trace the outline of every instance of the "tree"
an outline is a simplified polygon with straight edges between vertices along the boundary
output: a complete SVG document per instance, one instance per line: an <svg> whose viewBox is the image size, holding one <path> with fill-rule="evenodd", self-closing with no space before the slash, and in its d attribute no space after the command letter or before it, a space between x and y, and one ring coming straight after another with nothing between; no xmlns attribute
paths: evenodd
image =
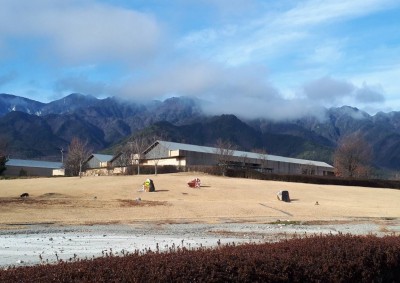
<svg viewBox="0 0 400 283"><path fill-rule="evenodd" d="M334 161L335 173L337 176L355 178L369 177L371 169L370 166L372 158L372 149L371 147L362 136L361 133L358 132L353 134L343 137L339 142L336 150L334 154Z"/></svg>
<svg viewBox="0 0 400 283"><path fill-rule="evenodd" d="M6 162L8 161L7 150L7 144L6 140L0 137L0 176L6 169Z"/></svg>
<svg viewBox="0 0 400 283"><path fill-rule="evenodd" d="M248 169L248 165L249 159L247 154L243 154L240 156L240 160L242 169L248 170L246 169Z"/></svg>
<svg viewBox="0 0 400 283"><path fill-rule="evenodd" d="M137 174L140 175L140 165L143 158L143 152L147 149L150 144L150 140L143 135L141 134L137 135L136 134L131 142L130 142L134 152L134 158L136 162L137 166Z"/></svg>
<svg viewBox="0 0 400 283"><path fill-rule="evenodd" d="M128 142L118 147L114 153L115 156L119 155L118 156L118 157L115 161L115 165L118 166L128 166L133 164L132 155L133 157L133 150L131 144L130 146L130 142Z"/></svg>
<svg viewBox="0 0 400 283"><path fill-rule="evenodd" d="M129 141L126 143L117 147L114 153L115 159L112 164L117 167L125 167L125 170L121 171L126 175L133 174L133 170L131 170L131 166L133 165L133 149Z"/></svg>
<svg viewBox="0 0 400 283"><path fill-rule="evenodd" d="M1 154L0 155L0 176L6 169L6 162L8 161L6 156Z"/></svg>
<svg viewBox="0 0 400 283"><path fill-rule="evenodd" d="M302 164L300 167L300 174L305 175L315 175L315 167L312 163L308 163L306 164Z"/></svg>
<svg viewBox="0 0 400 283"><path fill-rule="evenodd" d="M158 144L154 146L150 151L149 157L152 159L154 166L154 171L156 176L158 172L157 168L160 161L163 157L166 157L165 153L167 152L168 155L169 149L167 145L160 146L162 145ZM155 144L158 140L162 140L159 137L155 136L154 135L152 144Z"/></svg>
<svg viewBox="0 0 400 283"><path fill-rule="evenodd" d="M158 145L154 147L151 152L152 153L151 156L153 160L154 166L154 173L156 176L158 172L157 167L158 169L158 164L161 158L162 149L160 145Z"/></svg>
<svg viewBox="0 0 400 283"><path fill-rule="evenodd" d="M119 166L128 166L137 165L137 174L140 175L140 165L144 156L143 157L143 153L150 143L150 139L142 134L139 134L134 136L122 146L117 149L117 153L115 153L120 155L115 163ZM133 174L133 170L129 170L130 174Z"/></svg>
<svg viewBox="0 0 400 283"><path fill-rule="evenodd" d="M215 148L215 152L218 166L221 168L221 172L224 177L226 173L226 171L233 158L234 152L236 150L236 146L231 143L232 142L222 140L220 137L216 142Z"/></svg>
<svg viewBox="0 0 400 283"><path fill-rule="evenodd" d="M87 146L87 142L82 142L79 138L75 137L73 138L72 138L71 142L68 148L68 154L65 163L65 168L69 175L76 176L80 175L79 176L81 177L84 164L85 161L90 157L91 153Z"/></svg>
<svg viewBox="0 0 400 283"><path fill-rule="evenodd" d="M261 164L260 163L261 171L262 172L264 172L268 165L268 156L266 151L263 147L263 149L254 149L253 152L258 154L258 159L260 160Z"/></svg>

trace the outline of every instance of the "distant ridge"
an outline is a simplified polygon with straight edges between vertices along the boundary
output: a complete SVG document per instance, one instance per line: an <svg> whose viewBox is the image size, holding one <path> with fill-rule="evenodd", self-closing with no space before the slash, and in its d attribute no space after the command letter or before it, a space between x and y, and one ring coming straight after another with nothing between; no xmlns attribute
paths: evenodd
<svg viewBox="0 0 400 283"><path fill-rule="evenodd" d="M213 146L218 138L229 140L242 150L265 149L267 153L297 158L323 161L332 164L332 155L339 138L359 130L374 149L374 165L383 170L400 170L400 112L378 113L372 116L356 108L348 106L326 109L324 119L311 116L285 121L273 121L262 118L251 120L243 120L233 115L208 116L202 110L201 103L196 99L185 97L176 97L161 101L151 101L139 103L112 97L101 99L80 94L72 94L60 99L47 103L43 103L10 94L0 94L0 138L5 139L9 142L8 152L13 156L20 158L51 158L57 162L60 147L67 148L72 137L76 136L87 141L94 151L100 151L113 147L133 134L142 131L167 137L171 141Z"/></svg>
<svg viewBox="0 0 400 283"><path fill-rule="evenodd" d="M15 111L19 111L24 112L30 114L40 115L41 110L45 104L34 100L9 94L1 93L0 96L0 116L3 116L10 112Z"/></svg>

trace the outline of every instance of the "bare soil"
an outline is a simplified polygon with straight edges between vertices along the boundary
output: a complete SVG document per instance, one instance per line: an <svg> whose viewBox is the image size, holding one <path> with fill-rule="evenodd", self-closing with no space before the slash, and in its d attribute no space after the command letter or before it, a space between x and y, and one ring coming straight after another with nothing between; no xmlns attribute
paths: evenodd
<svg viewBox="0 0 400 283"><path fill-rule="evenodd" d="M106 176L75 178L45 178L0 180L0 230L11 226L41 223L54 223L60 225L79 225L115 223L120 224L129 224L142 222L163 223L226 223L233 222L270 223L278 220L301 221L319 223L330 221L356 221L363 220L382 221L400 218L400 190L376 188L351 187L266 181L212 176L199 173L180 173L152 176ZM146 177L154 180L156 192L139 192ZM276 193L281 190L288 190L293 202L287 203L277 200ZM197 177L201 179L202 187L195 189L188 187L187 183ZM29 198L19 198L22 193L29 193Z"/></svg>

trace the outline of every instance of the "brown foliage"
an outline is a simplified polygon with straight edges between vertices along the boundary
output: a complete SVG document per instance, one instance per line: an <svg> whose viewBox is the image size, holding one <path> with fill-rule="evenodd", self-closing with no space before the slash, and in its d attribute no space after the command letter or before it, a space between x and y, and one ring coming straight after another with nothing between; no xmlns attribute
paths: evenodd
<svg viewBox="0 0 400 283"><path fill-rule="evenodd" d="M370 172L371 170L370 166L372 158L372 149L370 146L361 135L360 133L354 133L343 138L339 141L338 146L334 154L334 163L335 171L336 175L341 177L358 178L366 178L370 176Z"/></svg>
<svg viewBox="0 0 400 283"><path fill-rule="evenodd" d="M80 175L83 169L84 163L89 157L91 153L87 146L87 142L82 142L79 138L75 137L73 138L72 138L71 142L68 148L68 154L65 163L65 168L67 171L69 175L71 175L75 176Z"/></svg>
<svg viewBox="0 0 400 283"><path fill-rule="evenodd" d="M136 164L137 173L139 176L141 167L140 165L141 161L144 157L143 153L148 147L151 143L151 139L141 134L137 134L130 139L127 143L117 148L117 153L119 156L117 159L115 164L118 166L131 166ZM133 175L133 171L126 172L130 175Z"/></svg>
<svg viewBox="0 0 400 283"><path fill-rule="evenodd" d="M297 238L276 243L219 246L215 249L206 249L190 250L174 246L170 248L168 252L152 251L148 250L144 255L137 251L131 254L123 253L122 257L115 257L111 251L102 258L87 260L77 260L71 259L72 263L62 262L56 265L48 265L14 268L0 271L0 282L7 282L396 282L400 277L400 237L392 236L381 238L373 236L330 235L306 237L302 239Z"/></svg>

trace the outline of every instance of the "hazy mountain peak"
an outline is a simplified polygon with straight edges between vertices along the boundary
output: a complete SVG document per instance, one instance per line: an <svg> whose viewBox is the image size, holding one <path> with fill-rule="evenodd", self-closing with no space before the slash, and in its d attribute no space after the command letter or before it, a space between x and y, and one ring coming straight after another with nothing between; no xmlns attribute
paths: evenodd
<svg viewBox="0 0 400 283"><path fill-rule="evenodd" d="M329 111L337 116L348 116L354 119L360 120L361 119L370 119L371 117L369 114L355 107L347 106L340 106L342 107L334 108L330 108Z"/></svg>
<svg viewBox="0 0 400 283"><path fill-rule="evenodd" d="M56 113L60 114L65 113L70 113L80 108L88 107L93 105L99 100L91 95L85 95L77 93L73 93L69 95L57 100L53 101L49 103L43 107L43 114L49 114Z"/></svg>
<svg viewBox="0 0 400 283"><path fill-rule="evenodd" d="M78 93L73 93L71 94L66 96L56 101L70 102L74 102L78 101L83 102L90 102L99 100L95 97L91 95L86 95Z"/></svg>

